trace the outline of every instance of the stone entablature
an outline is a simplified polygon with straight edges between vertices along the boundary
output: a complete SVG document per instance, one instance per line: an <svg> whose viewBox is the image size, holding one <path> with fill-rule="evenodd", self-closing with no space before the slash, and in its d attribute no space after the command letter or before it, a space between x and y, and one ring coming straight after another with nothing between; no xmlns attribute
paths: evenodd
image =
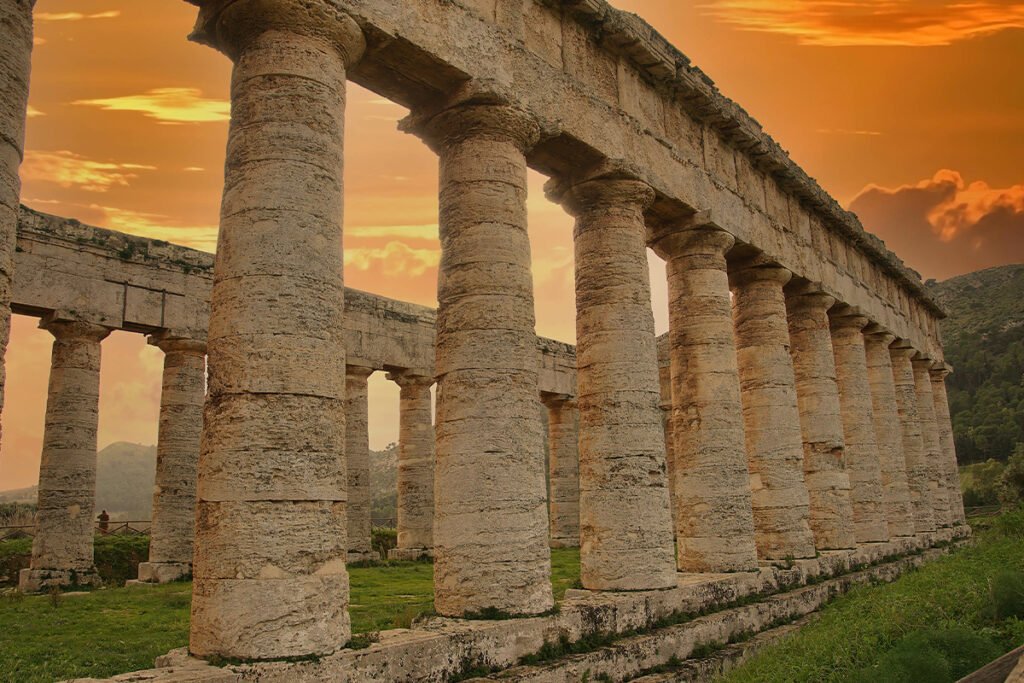
<svg viewBox="0 0 1024 683"><path fill-rule="evenodd" d="M209 298L213 275L213 254L169 243L90 226L76 220L49 215L22 206L18 228L12 308L17 313L41 317L51 313L112 328L148 334L169 330L184 338L205 340L209 318ZM436 313L433 309L348 288L345 292L345 341L348 364L380 370L409 370L414 374L433 375ZM539 337L539 391L554 394L576 395L575 348L569 344Z"/></svg>
<svg viewBox="0 0 1024 683"><path fill-rule="evenodd" d="M802 278L822 283L823 289L838 300L861 308L868 317L932 356L941 357L937 320L945 315L925 291L920 279L802 171L744 110L720 94L710 80L640 18L611 8L604 0L456 0L439 4L431 0L337 0L334 4L354 18L367 36L366 56L350 70L350 79L405 106L420 109L456 93L469 80L515 94L512 99L529 110L542 124L542 140L526 157L531 167L556 178L579 168L612 160L652 186L658 195L650 215L675 217L710 210L713 222Z"/></svg>

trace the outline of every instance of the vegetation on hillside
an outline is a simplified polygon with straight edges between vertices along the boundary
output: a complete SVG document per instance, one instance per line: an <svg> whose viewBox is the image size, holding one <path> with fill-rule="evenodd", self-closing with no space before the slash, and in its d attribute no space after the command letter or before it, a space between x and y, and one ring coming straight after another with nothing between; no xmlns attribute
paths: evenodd
<svg viewBox="0 0 1024 683"><path fill-rule="evenodd" d="M942 683L955 681L1024 642L1024 510L1017 510L989 520L975 521L976 543L928 564L890 584L857 587L823 608L818 618L802 630L765 650L722 679L722 683L810 682L861 683L884 681L891 683Z"/></svg>
<svg viewBox="0 0 1024 683"><path fill-rule="evenodd" d="M397 482L398 448L397 443L391 443L382 451L370 451L370 482L372 494L371 503L371 517L377 525L388 526L395 526L397 515Z"/></svg>
<svg viewBox="0 0 1024 683"><path fill-rule="evenodd" d="M947 310L950 317L941 324L946 357L955 370L948 380L949 396L959 462L963 464L990 460L1005 461L1024 440L1024 264L989 269L961 276L939 283L929 282L929 290Z"/></svg>
<svg viewBox="0 0 1024 683"><path fill-rule="evenodd" d="M961 486L965 506L969 508L981 506L1003 505L1014 506L1024 502L1024 444L1019 444L1006 463L991 459L981 463L975 463L961 467L960 472Z"/></svg>

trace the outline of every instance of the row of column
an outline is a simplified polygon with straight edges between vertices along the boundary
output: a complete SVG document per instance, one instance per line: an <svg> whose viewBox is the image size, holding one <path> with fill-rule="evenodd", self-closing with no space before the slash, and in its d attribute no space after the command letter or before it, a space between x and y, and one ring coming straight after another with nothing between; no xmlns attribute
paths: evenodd
<svg viewBox="0 0 1024 683"><path fill-rule="evenodd" d="M344 480L345 388L326 369L344 361L342 326L342 137L346 74L365 47L358 25L336 7L313 13L294 0L241 0L203 7L195 37L224 51L234 62L231 123L210 324L210 380L198 488L198 521L190 651L200 656L263 659L329 654L349 638L346 534L351 503ZM675 587L677 565L691 569L754 568L758 560L813 556L817 542L843 545L880 536L877 500L852 496L850 478L880 478L872 397L865 397L866 350L835 344L835 393L823 399L831 389L820 298L807 304L807 323L797 331L816 352L798 382L792 359L783 268L755 261L726 269L728 238L711 231L678 249L667 243L674 308L695 306L695 315L673 311L672 356L675 516L670 505L646 248L645 212L655 197L650 186L607 169L559 179L549 189L574 216L577 320L579 485L577 505L583 586L597 591ZM438 109L418 112L405 126L425 139L440 158L440 240L436 369L438 382L434 490L435 608L446 616L540 614L552 608L543 444L539 426L531 258L526 226L526 156L541 137L539 124L502 93L468 86ZM843 430L806 427L807 453L801 411L814 411L823 402ZM839 521L820 507L847 496L854 529L828 529ZM862 412L848 425L838 417L845 409ZM862 462L847 468L846 443ZM734 321L729 314L729 276L735 292ZM561 443L563 423L551 424L553 442ZM898 376L893 384L898 407L905 403ZM812 469L813 497L806 486L805 460Z"/></svg>

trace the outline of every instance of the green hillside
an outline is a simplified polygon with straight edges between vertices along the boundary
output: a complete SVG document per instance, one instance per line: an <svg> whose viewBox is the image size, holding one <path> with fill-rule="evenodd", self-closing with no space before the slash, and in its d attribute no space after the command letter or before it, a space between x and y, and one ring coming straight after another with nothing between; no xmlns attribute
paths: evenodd
<svg viewBox="0 0 1024 683"><path fill-rule="evenodd" d="M994 460L1005 461L1019 443L1024 443L1024 264L993 268L953 278L940 283L928 282L929 289L949 313L949 318L942 323L942 331L947 360L956 370L948 381L949 395L958 455L961 464Z"/></svg>

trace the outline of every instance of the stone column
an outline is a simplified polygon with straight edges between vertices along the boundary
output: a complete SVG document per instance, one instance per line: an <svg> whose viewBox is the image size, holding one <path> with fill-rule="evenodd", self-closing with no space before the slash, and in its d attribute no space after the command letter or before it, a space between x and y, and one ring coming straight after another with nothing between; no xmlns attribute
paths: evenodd
<svg viewBox="0 0 1024 683"><path fill-rule="evenodd" d="M377 558L372 551L371 530L371 498L368 420L368 380L374 371L371 367L346 366L345 402L346 409L345 424L345 454L347 465L347 512L348 564Z"/></svg>
<svg viewBox="0 0 1024 683"><path fill-rule="evenodd" d="M936 362L930 372L939 440L945 470L943 483L947 492L950 505L950 522L954 525L965 524L965 517L960 479L946 385L946 378L951 372L944 362Z"/></svg>
<svg viewBox="0 0 1024 683"><path fill-rule="evenodd" d="M903 447L903 437L895 390L892 362L889 347L895 337L876 325L867 327L865 338L865 346L869 383L871 391L876 443L878 448L888 532L891 538L913 536L915 532L914 518Z"/></svg>
<svg viewBox="0 0 1024 683"><path fill-rule="evenodd" d="M803 470L810 503L810 524L817 550L849 549L856 545L854 529L854 511L851 496L851 476L847 471L849 459L845 446L843 417L841 413L836 364L829 327L828 310L836 301L814 284L803 284L790 291L786 299L791 349L803 443Z"/></svg>
<svg viewBox="0 0 1024 683"><path fill-rule="evenodd" d="M421 125L425 135L440 157L440 236L442 253L439 272L436 365L439 384L437 402L434 541L436 610L446 616L474 615L488 609L519 615L543 613L552 607L544 452L538 391L538 359L526 205L527 183L525 154L539 139L539 126L526 111L483 99L459 102Z"/></svg>
<svg viewBox="0 0 1024 683"><path fill-rule="evenodd" d="M169 332L150 336L149 343L161 349L165 353L163 370L156 466L148 562L139 563L138 580L142 582L163 583L190 577L192 573L196 496L196 482L205 395L206 367L205 359L206 345L204 341L178 337Z"/></svg>
<svg viewBox="0 0 1024 683"><path fill-rule="evenodd" d="M101 341L110 333L107 328L90 323L47 319L40 326L54 335L40 470L36 522L30 568L21 570L18 587L25 592L41 591L53 586L97 585L100 581L94 566L94 518Z"/></svg>
<svg viewBox="0 0 1024 683"><path fill-rule="evenodd" d="M692 572L752 571L757 569L757 555L744 434L743 414L725 254L735 244L731 234L707 224L657 234L653 247L667 261L672 391L671 431L675 456L673 472L678 570Z"/></svg>
<svg viewBox="0 0 1024 683"><path fill-rule="evenodd" d="M319 656L341 649L349 639L346 499L343 269L342 265L343 137L347 67L360 56L365 44L356 22L329 3L318 3L316 12L299 0L237 0L231 3L203 3L193 39L218 47L233 59L232 104L208 340L209 383L200 456L190 646L192 654L245 660Z"/></svg>
<svg viewBox="0 0 1024 683"><path fill-rule="evenodd" d="M889 347L894 379L895 391L909 488L913 510L915 533L933 532L936 528L934 514L929 495L927 466L925 455L918 408L917 391L911 357L916 351L902 340L898 340Z"/></svg>
<svg viewBox="0 0 1024 683"><path fill-rule="evenodd" d="M758 551L761 560L801 559L815 557L814 539L809 526L809 498L803 475L803 447L794 371L789 349L790 342L783 286L791 279L791 272L778 266L759 264L755 261L743 263L730 272L730 282L734 292L733 307L742 395L748 463L751 479L752 501Z"/></svg>
<svg viewBox="0 0 1024 683"><path fill-rule="evenodd" d="M566 187L549 184L549 195L560 201L576 219L574 232L577 327L577 377L579 412L581 583L589 590L641 590L673 587L677 584L664 435L661 419L659 373L647 258L644 211L654 199L653 190L643 182L626 179L597 178Z"/></svg>
<svg viewBox="0 0 1024 683"><path fill-rule="evenodd" d="M389 551L389 558L412 560L433 554L435 450L430 388L434 383L434 378L398 372L387 376L400 386L400 424L397 487L397 547Z"/></svg>
<svg viewBox="0 0 1024 683"><path fill-rule="evenodd" d="M928 494L933 511L935 526L940 527L952 526L949 496L944 483L946 476L945 458L940 444L930 372L933 365L933 360L919 353L912 360L925 458L925 468L928 485Z"/></svg>
<svg viewBox="0 0 1024 683"><path fill-rule="evenodd" d="M872 395L868 374L865 341L863 331L870 321L857 310L847 305L834 309L831 319L831 331L840 393L842 421L846 446L846 459L851 484L855 538L858 544L888 541L890 537L888 526L880 458L876 437Z"/></svg>
<svg viewBox="0 0 1024 683"><path fill-rule="evenodd" d="M13 265L18 219L20 187L19 168L24 152L25 127L33 40L32 9L36 0L0 0L0 22L3 38L0 42L0 410L3 406L5 381L4 357L9 337L10 325Z"/></svg>
<svg viewBox="0 0 1024 683"><path fill-rule="evenodd" d="M578 407L574 397L565 395L545 394L542 399L548 411L550 543L552 547L580 547L580 538L578 422Z"/></svg>

